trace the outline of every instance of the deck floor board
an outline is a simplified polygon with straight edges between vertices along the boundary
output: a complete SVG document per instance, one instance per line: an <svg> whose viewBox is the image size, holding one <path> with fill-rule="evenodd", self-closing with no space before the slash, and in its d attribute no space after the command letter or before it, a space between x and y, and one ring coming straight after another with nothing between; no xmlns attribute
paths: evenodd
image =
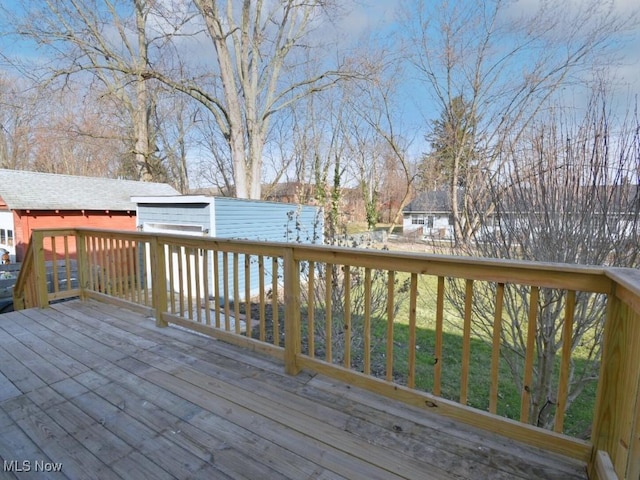
<svg viewBox="0 0 640 480"><path fill-rule="evenodd" d="M419 479L586 479L584 465L458 423L309 372L287 377L280 361L177 328L157 328L154 321L131 311L97 302L73 300L42 310L28 310L0 315L0 461L62 462L62 473L47 473L47 478L169 478L372 479L414 478ZM0 478L17 478L15 472L0 472Z"/></svg>

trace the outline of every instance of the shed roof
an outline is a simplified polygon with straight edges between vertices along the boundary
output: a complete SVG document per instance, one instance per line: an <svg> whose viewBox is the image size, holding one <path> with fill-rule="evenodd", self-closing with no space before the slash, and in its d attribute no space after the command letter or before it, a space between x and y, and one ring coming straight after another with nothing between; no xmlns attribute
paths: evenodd
<svg viewBox="0 0 640 480"><path fill-rule="evenodd" d="M131 200L132 196L144 195L152 196L175 195L180 194L174 188L167 184L114 179L53 174L25 171L0 169L0 196L10 210L101 210L122 211L135 210L136 206Z"/></svg>

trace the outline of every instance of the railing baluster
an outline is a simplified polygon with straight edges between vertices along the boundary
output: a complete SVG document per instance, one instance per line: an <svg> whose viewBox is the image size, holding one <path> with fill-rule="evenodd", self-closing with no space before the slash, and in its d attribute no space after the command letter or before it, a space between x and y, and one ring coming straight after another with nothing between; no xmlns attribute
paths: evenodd
<svg viewBox="0 0 640 480"><path fill-rule="evenodd" d="M116 239L112 236L109 240L110 250L111 288L111 295L117 297L119 294L119 288L118 284L119 278L117 272L117 264L116 253L117 249L116 244Z"/></svg>
<svg viewBox="0 0 640 480"><path fill-rule="evenodd" d="M180 317L184 317L185 313L185 297L184 286L185 282L184 275L184 258L186 254L185 247L178 246L178 291L179 313Z"/></svg>
<svg viewBox="0 0 640 480"><path fill-rule="evenodd" d="M57 259L56 238L55 236L51 236L50 239L51 243L52 265L52 283L54 293L59 293L58 264Z"/></svg>
<svg viewBox="0 0 640 480"><path fill-rule="evenodd" d="M136 298L136 302L141 305L144 305L143 292L143 266L141 265L143 254L143 243L138 241L134 245L134 249L133 253L134 257L134 267Z"/></svg>
<svg viewBox="0 0 640 480"><path fill-rule="evenodd" d="M344 364L345 368L350 368L351 364L351 331L352 327L351 322L351 273L350 266L346 265L344 267L344 317L343 321L344 341Z"/></svg>
<svg viewBox="0 0 640 480"><path fill-rule="evenodd" d="M309 274L308 272L307 293L307 332L308 354L311 358L315 358L315 262L311 261L308 264Z"/></svg>
<svg viewBox="0 0 640 480"><path fill-rule="evenodd" d="M89 283L91 283L91 272L89 266L91 262L88 250L89 246L89 240L83 232L76 231L74 241L77 251L76 270L78 288L80 291L80 300L86 300L89 287ZM64 240L65 250L65 261L67 273L67 286L71 288L72 277L71 276L71 259L69 253L69 240L66 235Z"/></svg>
<svg viewBox="0 0 640 480"><path fill-rule="evenodd" d="M134 301L134 295L133 272L133 257L132 252L133 244L133 240L128 239L124 241L125 245L125 248L123 252L125 268L125 275L124 279L126 295L127 300L133 303Z"/></svg>
<svg viewBox="0 0 640 480"><path fill-rule="evenodd" d="M251 329L251 267L250 269L251 256L248 254L244 254L244 267L245 289L245 299L244 303L245 307L245 337L251 338L252 334Z"/></svg>
<svg viewBox="0 0 640 480"><path fill-rule="evenodd" d="M151 247L150 242L141 242L141 252L142 264L141 268L144 276L145 276L143 285L144 297L144 305L149 306L150 302L149 279L153 274L152 272L148 273L149 271L149 267L147 259L148 251Z"/></svg>
<svg viewBox="0 0 640 480"><path fill-rule="evenodd" d="M220 315L221 311L220 300L220 288L219 281L220 283L219 270L219 260L218 251L214 250L212 253L213 272L214 294L214 306L215 328L221 328L221 322Z"/></svg>
<svg viewBox="0 0 640 480"><path fill-rule="evenodd" d="M392 381L393 377L393 372L394 360L393 356L394 344L394 310L395 306L394 302L395 282L395 271L388 271L387 288L387 327L386 336L387 334L386 343L386 381Z"/></svg>
<svg viewBox="0 0 640 480"><path fill-rule="evenodd" d="M433 393L436 395L441 395L441 379L443 360L443 331L444 297L445 278L439 275L437 283L436 317L435 339L434 380Z"/></svg>
<svg viewBox="0 0 640 480"><path fill-rule="evenodd" d="M168 247L168 252L167 265L168 269L169 289L169 296L170 294L169 303L169 307L172 314L176 313L175 283L174 276L174 253L176 249L175 245L169 244Z"/></svg>
<svg viewBox="0 0 640 480"><path fill-rule="evenodd" d="M240 275L238 270L240 269L240 260L238 252L234 252L233 257L233 309L234 323L236 335L240 335Z"/></svg>
<svg viewBox="0 0 640 480"><path fill-rule="evenodd" d="M332 315L332 299L333 265L326 263L325 280L325 361L331 363L333 362L332 341L332 324L333 320Z"/></svg>
<svg viewBox="0 0 640 480"><path fill-rule="evenodd" d="M408 356L408 372L407 385L410 389L415 387L416 365L416 344L417 346L416 335L417 297L417 273L411 273L410 294L409 319L409 333Z"/></svg>
<svg viewBox="0 0 640 480"><path fill-rule="evenodd" d="M115 269L117 292L117 296L122 297L124 296L122 262L122 240L114 238L115 250Z"/></svg>
<svg viewBox="0 0 640 480"><path fill-rule="evenodd" d="M200 249L194 247L193 251L194 261L194 273L195 287L196 313L196 318L198 323L202 323L202 297L201 284L200 277L201 279L200 256Z"/></svg>
<svg viewBox="0 0 640 480"><path fill-rule="evenodd" d="M460 387L460 403L466 406L468 399L468 388L470 361L471 317L472 319L473 296L473 280L466 280L465 285L465 308L464 315L463 338L462 363Z"/></svg>
<svg viewBox="0 0 640 480"><path fill-rule="evenodd" d="M67 235L63 236L64 256L65 264L66 280L67 290L71 290L71 265L69 251L69 240ZM80 274L78 271L78 277ZM76 240L76 245L78 243ZM84 288L84 286L81 287Z"/></svg>
<svg viewBox="0 0 640 480"><path fill-rule="evenodd" d="M558 390L558 397L555 416L554 431L561 433L563 429L565 412L567 407L571 354L571 348L576 298L576 292L572 290L568 290L566 295L565 314L562 335L561 339L562 343L562 351Z"/></svg>
<svg viewBox="0 0 640 480"><path fill-rule="evenodd" d="M128 297L131 302L135 302L135 280L134 249L135 244L133 240L128 240L127 243L126 253L127 257L127 272L125 281L127 286L128 292Z"/></svg>
<svg viewBox="0 0 640 480"><path fill-rule="evenodd" d="M235 333L239 335L241 333L240 320L240 306L239 283L239 254L236 252L234 252L233 257L233 278L234 312L234 319Z"/></svg>
<svg viewBox="0 0 640 480"><path fill-rule="evenodd" d="M273 256L272 261L272 304L273 336L273 341L274 345L279 346L280 344L279 313L278 296L278 258Z"/></svg>
<svg viewBox="0 0 640 480"><path fill-rule="evenodd" d="M489 411L495 414L497 410L499 379L500 346L501 344L501 330L503 306L504 294L504 283L497 283L493 330L492 343L491 377L489 407Z"/></svg>
<svg viewBox="0 0 640 480"><path fill-rule="evenodd" d="M94 250L95 248L94 257L95 283L94 286L95 291L103 293L104 289L104 281L103 267L104 263L102 257L103 249L101 239L98 237L92 237L93 244Z"/></svg>
<svg viewBox="0 0 640 480"><path fill-rule="evenodd" d="M203 248L203 279L204 299L205 317L206 325L211 325L210 291L209 288L209 250Z"/></svg>
<svg viewBox="0 0 640 480"><path fill-rule="evenodd" d="M28 282L29 290L28 301L25 307L29 308L37 306L37 301L36 301L38 293L37 292L37 287L35 274L31 275L32 280Z"/></svg>
<svg viewBox="0 0 640 480"><path fill-rule="evenodd" d="M121 250L120 254L121 258L121 274L122 294L123 298L128 300L130 296L130 292L128 279L129 275L128 256L128 239L121 239Z"/></svg>
<svg viewBox="0 0 640 480"><path fill-rule="evenodd" d="M118 255L119 250L118 245L118 241L115 237L111 237L111 252L112 282L113 288L112 292L113 296L118 297L120 296L121 292Z"/></svg>
<svg viewBox="0 0 640 480"><path fill-rule="evenodd" d="M193 288L193 271L192 266L193 248L189 247L185 247L186 277L186 288L187 310L187 317L192 321L194 317L193 313L193 299L194 295Z"/></svg>
<svg viewBox="0 0 640 480"><path fill-rule="evenodd" d="M105 243L104 238L100 237L96 237L96 245L97 249L96 260L98 266L97 271L98 280L97 289L100 293L107 293L107 262L105 248Z"/></svg>
<svg viewBox="0 0 640 480"><path fill-rule="evenodd" d="M228 252L223 252L223 294L225 325L225 330L228 331L231 329L230 322L229 289L229 273L228 256Z"/></svg>
<svg viewBox="0 0 640 480"><path fill-rule="evenodd" d="M259 326L259 338L263 343L266 339L266 310L265 287L265 277L264 258L261 254L258 258L259 276L259 307L260 311Z"/></svg>
<svg viewBox="0 0 640 480"><path fill-rule="evenodd" d="M109 239L111 252L110 254L111 282L112 289L111 292L112 295L117 297L119 294L119 284L118 286L119 277L117 271L117 260L116 256L117 248L117 241L114 236Z"/></svg>
<svg viewBox="0 0 640 480"><path fill-rule="evenodd" d="M106 269L106 291L108 295L114 295L113 282L113 254L111 246L111 238L105 238L104 241L105 241Z"/></svg>
<svg viewBox="0 0 640 480"><path fill-rule="evenodd" d="M88 236L87 239L88 240L87 244L90 251L87 257L88 259L89 285L89 289L93 291L99 290L98 289L97 272L98 268L97 253L97 249L95 243L95 236Z"/></svg>
<svg viewBox="0 0 640 480"><path fill-rule="evenodd" d="M371 275L371 268L365 268L364 291L364 317L363 321L364 353L364 373L368 375L371 374L371 288L372 284Z"/></svg>
<svg viewBox="0 0 640 480"><path fill-rule="evenodd" d="M126 240L122 239L120 242L119 256L120 272L121 296L126 299L129 293L128 291L127 276L128 267L127 263Z"/></svg>
<svg viewBox="0 0 640 480"><path fill-rule="evenodd" d="M537 323L539 288L535 286L531 286L528 320L527 343L525 357L524 377L523 382L523 390L521 396L521 406L520 421L526 424L529 420L529 411L532 389L533 371Z"/></svg>

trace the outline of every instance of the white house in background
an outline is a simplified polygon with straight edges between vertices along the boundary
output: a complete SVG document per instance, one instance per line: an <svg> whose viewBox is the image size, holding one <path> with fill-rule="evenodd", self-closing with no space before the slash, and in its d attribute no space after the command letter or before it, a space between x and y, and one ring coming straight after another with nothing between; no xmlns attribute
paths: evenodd
<svg viewBox="0 0 640 480"><path fill-rule="evenodd" d="M403 233L418 237L436 239L453 239L454 233L453 218L449 190L435 190L421 193L403 209ZM640 221L637 217L640 206L640 185L625 184L619 185L598 186L595 190L585 186L579 194L585 196L598 195L603 201L604 210L589 211L589 215L601 219L596 225L605 223L604 228L608 229L611 235L619 235L623 237L632 238L639 233ZM476 232L478 239L485 241L492 238L500 230L506 235L521 235L525 232L535 232L535 226L527 225L539 212L528 211L529 206L524 204L521 198L511 198L505 195L486 216ZM584 215L584 210L577 198L569 207L576 209L575 215ZM460 203L464 192L460 187L458 197ZM606 222L602 222L602 217L606 217ZM584 205L593 205L589 201Z"/></svg>
<svg viewBox="0 0 640 480"><path fill-rule="evenodd" d="M450 197L448 190L435 190L421 193L403 209L403 230L404 234L415 235L432 238L449 239L453 238L453 220Z"/></svg>
<svg viewBox="0 0 640 480"><path fill-rule="evenodd" d="M8 210L0 210L0 255L2 250L6 250L10 255L11 261L15 261L15 245L14 226L13 213Z"/></svg>

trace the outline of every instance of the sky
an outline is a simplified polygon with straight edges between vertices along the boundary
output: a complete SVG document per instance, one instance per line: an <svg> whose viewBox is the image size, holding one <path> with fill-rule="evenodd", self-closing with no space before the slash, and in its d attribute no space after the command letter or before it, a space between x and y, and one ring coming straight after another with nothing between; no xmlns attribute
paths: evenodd
<svg viewBox="0 0 640 480"><path fill-rule="evenodd" d="M389 42L401 37L403 32L398 27L403 9L414 0L354 0L350 2L338 2L343 8L343 14L336 21L336 30L332 33L341 35L341 40L345 45L353 43L362 37L372 32ZM413 140L413 153L418 156L426 148L424 140L425 124L438 117L439 111L426 93L416 73L409 68L399 83L396 107L402 114L403 121L409 140ZM618 89L616 96L618 107L622 112L640 92L640 24L637 23L624 39L624 47L620 49L620 63L613 71ZM34 54L33 46L28 43L13 42L8 43L7 39L0 37L0 51L21 55L29 56ZM615 0L612 5L616 12L628 18L640 7L637 0ZM513 0L508 10L514 14L535 10L541 0ZM580 93L568 87L561 92L569 102L580 102ZM561 4L567 10L580 8L585 5L586 0L564 0ZM3 0L3 5L10 9L22 4L22 0ZM424 0L429 3L435 0Z"/></svg>
<svg viewBox="0 0 640 480"><path fill-rule="evenodd" d="M340 17L337 21L337 28L345 43L350 43L371 32L378 33L388 31L391 39L398 36L399 22L404 12L414 0L352 0L338 3L342 8ZM621 63L616 69L616 76L622 89L627 85L629 92L640 92L640 17L634 29L627 35L624 48L620 50ZM0 52L29 56L33 54L33 46L27 41L18 42L0 37ZM626 17L640 12L640 3L636 0L605 0L611 3L613 10ZM519 13L533 11L540 4L541 0L506 0L509 6L507 10ZM563 0L562 3L566 9L576 9L586 4L587 0ZM9 10L16 10L23 2L19 0L3 0L3 6ZM407 97L407 108L414 108L413 102ZM410 83L408 90L415 94L414 85ZM411 80L410 74L406 79ZM425 0L430 2L435 0Z"/></svg>

